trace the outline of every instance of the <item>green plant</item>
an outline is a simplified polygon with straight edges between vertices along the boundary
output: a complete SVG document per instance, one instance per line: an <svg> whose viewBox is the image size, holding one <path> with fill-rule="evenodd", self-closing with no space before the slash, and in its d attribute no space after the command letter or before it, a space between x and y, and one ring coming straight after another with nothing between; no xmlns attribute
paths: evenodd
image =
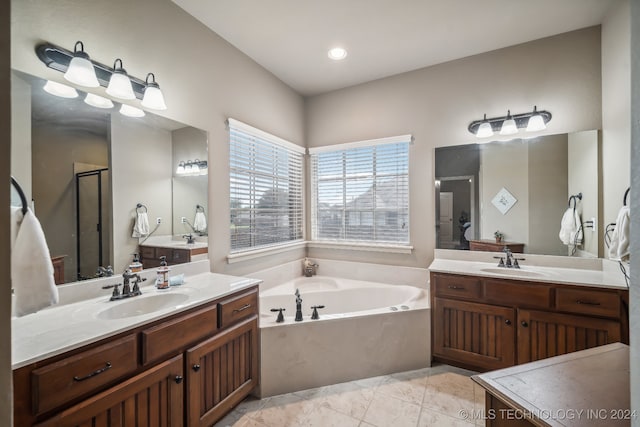
<svg viewBox="0 0 640 427"><path fill-rule="evenodd" d="M496 240L502 240L504 237L504 233L503 233L498 230L497 229L494 233L494 238L495 236Z"/></svg>

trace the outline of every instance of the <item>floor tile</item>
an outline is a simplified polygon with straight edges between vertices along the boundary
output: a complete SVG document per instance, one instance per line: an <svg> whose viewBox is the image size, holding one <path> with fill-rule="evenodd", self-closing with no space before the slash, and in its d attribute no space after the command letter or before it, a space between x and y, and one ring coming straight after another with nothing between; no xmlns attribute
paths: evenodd
<svg viewBox="0 0 640 427"><path fill-rule="evenodd" d="M365 414L364 421L377 427L416 427L420 413L420 406L415 404L410 403L403 400L380 393L376 393Z"/></svg>
<svg viewBox="0 0 640 427"><path fill-rule="evenodd" d="M314 404L299 397L292 394L286 394L269 398L265 405L258 411L248 415L253 419L269 427L284 426L295 426L300 424L311 410Z"/></svg>
<svg viewBox="0 0 640 427"><path fill-rule="evenodd" d="M360 423L360 420L336 411L330 408L323 406L315 406L301 421L300 426L311 427L358 427Z"/></svg>
<svg viewBox="0 0 640 427"><path fill-rule="evenodd" d="M453 417L438 412L423 408L421 412L418 427L469 427L475 424L466 421L461 416Z"/></svg>
<svg viewBox="0 0 640 427"><path fill-rule="evenodd" d="M430 376L425 392L422 404L423 408L429 409L456 418L461 411L468 411L469 414L474 410L475 406L473 382L469 377L454 373L446 372Z"/></svg>

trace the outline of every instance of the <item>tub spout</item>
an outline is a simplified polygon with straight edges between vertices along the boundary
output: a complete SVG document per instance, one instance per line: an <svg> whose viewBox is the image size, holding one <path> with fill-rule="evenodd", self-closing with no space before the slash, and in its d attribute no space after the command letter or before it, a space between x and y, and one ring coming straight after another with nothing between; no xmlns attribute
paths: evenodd
<svg viewBox="0 0 640 427"><path fill-rule="evenodd" d="M295 321L301 321L303 320L302 311L302 299L300 296L299 289L296 289L295 295L296 297L296 310Z"/></svg>

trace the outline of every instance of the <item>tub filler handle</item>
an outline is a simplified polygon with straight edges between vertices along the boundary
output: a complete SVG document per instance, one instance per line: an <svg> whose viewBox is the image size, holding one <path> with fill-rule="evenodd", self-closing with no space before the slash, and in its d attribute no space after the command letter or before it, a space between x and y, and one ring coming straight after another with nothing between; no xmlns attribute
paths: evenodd
<svg viewBox="0 0 640 427"><path fill-rule="evenodd" d="M317 320L319 319L319 315L317 309L321 309L326 307L323 305L316 305L318 306L313 306L311 307L313 310L311 318L313 320Z"/></svg>
<svg viewBox="0 0 640 427"><path fill-rule="evenodd" d="M285 311L285 308L274 308L269 311L274 312L279 312L279 313L276 320L277 323L281 323L284 322L284 317L282 312Z"/></svg>

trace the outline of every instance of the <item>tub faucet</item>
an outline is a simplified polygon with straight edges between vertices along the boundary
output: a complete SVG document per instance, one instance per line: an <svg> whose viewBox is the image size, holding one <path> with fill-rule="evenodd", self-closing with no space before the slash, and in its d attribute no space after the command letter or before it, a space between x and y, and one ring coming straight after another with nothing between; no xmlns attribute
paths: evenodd
<svg viewBox="0 0 640 427"><path fill-rule="evenodd" d="M317 268L320 266L316 263L311 262L308 258L305 258L303 265L303 272L305 277L311 277L316 274L317 274Z"/></svg>
<svg viewBox="0 0 640 427"><path fill-rule="evenodd" d="M296 297L296 310L295 321L302 321L303 319L302 312L302 308L301 303L302 305L302 299L300 296L299 289L296 289L295 295Z"/></svg>

